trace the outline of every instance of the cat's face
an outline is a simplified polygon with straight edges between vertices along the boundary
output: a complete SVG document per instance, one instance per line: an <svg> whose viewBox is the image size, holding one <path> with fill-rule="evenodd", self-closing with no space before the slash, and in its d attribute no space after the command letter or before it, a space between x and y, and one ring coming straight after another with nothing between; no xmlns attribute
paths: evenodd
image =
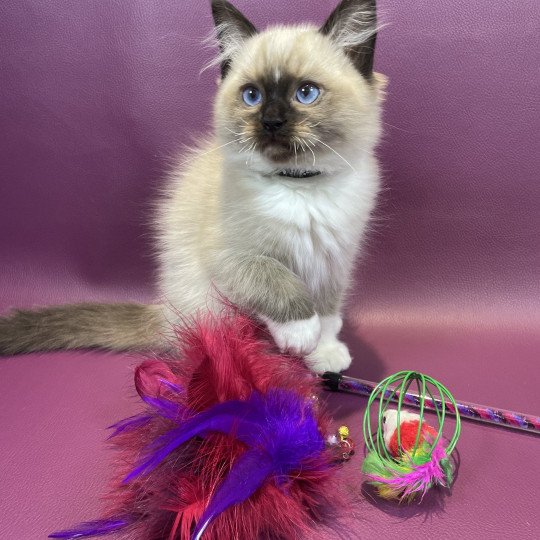
<svg viewBox="0 0 540 540"><path fill-rule="evenodd" d="M359 64L353 62L337 36L331 33L332 28L319 30L310 26L278 27L259 33L243 18L242 39L233 43L235 48L222 66L223 78L218 91L215 113L217 133L227 147L227 155L243 160L250 167L266 172L274 170L295 169L308 171L330 169L339 159L338 155L349 154L355 146L358 152L370 152L379 135L379 86L376 78L366 67L366 62L371 65L372 55Z"/></svg>

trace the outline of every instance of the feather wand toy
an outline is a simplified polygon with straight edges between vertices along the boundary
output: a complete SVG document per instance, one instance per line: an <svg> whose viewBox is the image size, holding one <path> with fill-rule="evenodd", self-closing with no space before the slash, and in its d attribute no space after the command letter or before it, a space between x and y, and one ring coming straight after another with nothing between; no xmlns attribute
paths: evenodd
<svg viewBox="0 0 540 540"><path fill-rule="evenodd" d="M464 418L480 422L528 432L533 434L540 435L540 417L473 403L461 401L456 403L458 413ZM325 387L330 390L351 393L363 396L369 397L378 385L374 382L346 376L338 373L326 372L321 376ZM406 391L403 397L403 402L412 407L419 408L420 404L419 394L412 391ZM436 411L441 409L441 401L436 398L426 397L424 404L425 409ZM399 389L388 388L388 395L393 394L392 401L399 401ZM448 414L455 415L455 409L451 403L446 403Z"/></svg>
<svg viewBox="0 0 540 540"><path fill-rule="evenodd" d="M242 540L311 537L315 525L332 528L334 521L329 518L341 499L341 485L332 477L341 463L349 458L355 448L344 426L335 436L329 428L330 419L318 397L320 387L317 380L299 359L277 353L257 324L231 308L217 316L207 313L176 327L177 346L172 354L147 360L136 368L134 382L143 407L140 412L113 425L111 439L117 451L113 477L100 518L82 523L72 528L51 533L49 538L76 539L117 534L124 540Z"/></svg>

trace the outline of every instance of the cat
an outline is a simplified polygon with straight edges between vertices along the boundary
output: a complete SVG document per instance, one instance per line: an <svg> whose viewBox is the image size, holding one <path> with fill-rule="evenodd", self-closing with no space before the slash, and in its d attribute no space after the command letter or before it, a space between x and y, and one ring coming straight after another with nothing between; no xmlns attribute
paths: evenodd
<svg viewBox="0 0 540 540"><path fill-rule="evenodd" d="M349 367L352 358L346 345L337 338L342 326L342 309L355 259L362 244L381 184L374 151L381 133L380 109L384 93L385 78L372 70L377 29L375 0L342 0L320 29L312 25L278 26L260 31L227 0L212 0L211 5L220 52L215 62L222 70L214 108L214 133L177 166L170 176L167 194L158 206L156 221L160 296L154 305L124 304L81 304L16 311L0 320L0 354L10 354L47 350L98 347L114 350L137 350L165 348L164 329L181 318L206 310L219 313L223 297L265 324L280 351L304 356L307 365L315 372L340 371Z"/></svg>

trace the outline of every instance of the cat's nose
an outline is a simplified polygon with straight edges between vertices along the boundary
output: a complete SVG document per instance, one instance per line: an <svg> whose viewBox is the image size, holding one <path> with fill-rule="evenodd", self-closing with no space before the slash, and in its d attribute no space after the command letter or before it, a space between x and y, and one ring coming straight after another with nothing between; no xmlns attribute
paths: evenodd
<svg viewBox="0 0 540 540"><path fill-rule="evenodd" d="M275 133L279 131L285 124L287 120L280 118L263 118L262 123L264 130L269 133Z"/></svg>

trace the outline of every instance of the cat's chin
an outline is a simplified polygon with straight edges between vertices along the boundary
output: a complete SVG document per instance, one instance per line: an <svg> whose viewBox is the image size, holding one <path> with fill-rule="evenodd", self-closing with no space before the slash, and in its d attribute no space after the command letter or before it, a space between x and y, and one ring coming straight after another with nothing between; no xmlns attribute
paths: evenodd
<svg viewBox="0 0 540 540"><path fill-rule="evenodd" d="M277 165L285 165L289 163L294 157L294 150L288 145L268 145L261 153L263 157L271 163Z"/></svg>

